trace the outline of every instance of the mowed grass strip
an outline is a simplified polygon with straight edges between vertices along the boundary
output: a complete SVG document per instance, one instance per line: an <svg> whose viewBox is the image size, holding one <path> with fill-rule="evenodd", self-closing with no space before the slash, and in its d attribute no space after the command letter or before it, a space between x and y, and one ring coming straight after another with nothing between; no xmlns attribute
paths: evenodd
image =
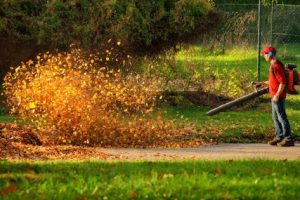
<svg viewBox="0 0 300 200"><path fill-rule="evenodd" d="M233 161L195 161L173 162L58 162L24 163L0 162L0 198L3 199L202 199L292 199L299 199L300 195L300 169L299 167L300 161L295 161L255 160Z"/></svg>

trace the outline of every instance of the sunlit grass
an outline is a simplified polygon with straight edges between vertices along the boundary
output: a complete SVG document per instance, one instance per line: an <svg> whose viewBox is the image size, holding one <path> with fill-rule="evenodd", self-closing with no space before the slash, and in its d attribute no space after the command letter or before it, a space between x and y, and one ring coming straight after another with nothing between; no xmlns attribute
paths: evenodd
<svg viewBox="0 0 300 200"><path fill-rule="evenodd" d="M216 70L222 71L224 69L238 69L244 71L246 73L253 74L257 73L257 55L258 55L256 47L244 47L244 46L232 48L225 48L223 53L222 49L215 52L207 47L205 47L197 44L188 48L184 49L177 53L176 58L178 68L185 68L185 66L190 66L191 62L196 69L200 69L206 66L212 66ZM300 66L300 44L286 44L285 45L275 46L277 49L278 55L277 57L284 63L294 63ZM266 80L268 71L269 64L268 64L261 55L260 59L261 63L261 80Z"/></svg>

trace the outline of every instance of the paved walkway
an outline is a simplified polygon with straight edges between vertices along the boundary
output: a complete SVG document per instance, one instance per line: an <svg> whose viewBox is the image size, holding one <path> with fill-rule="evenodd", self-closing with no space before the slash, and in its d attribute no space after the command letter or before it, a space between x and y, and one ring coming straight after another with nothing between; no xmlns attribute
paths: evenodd
<svg viewBox="0 0 300 200"><path fill-rule="evenodd" d="M267 159L286 159L291 160L300 159L300 143L296 143L295 147L283 147L271 146L267 144L223 144L204 146L197 148L158 148L138 149L116 148L109 149L101 148L100 151L104 153L110 154L109 159L114 160L181 160L214 160L221 159L225 160L244 159L251 159L253 158L258 159L262 158Z"/></svg>

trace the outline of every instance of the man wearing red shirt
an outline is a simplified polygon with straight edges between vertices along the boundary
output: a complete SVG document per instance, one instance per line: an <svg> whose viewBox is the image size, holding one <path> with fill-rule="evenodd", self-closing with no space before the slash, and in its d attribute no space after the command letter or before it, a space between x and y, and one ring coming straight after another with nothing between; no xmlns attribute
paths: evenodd
<svg viewBox="0 0 300 200"><path fill-rule="evenodd" d="M294 146L294 141L291 135L291 130L289 122L286 115L285 106L286 91L285 89L287 80L284 73L284 65L280 61L276 59L276 49L271 46L269 46L262 50L262 54L263 54L266 61L270 63L268 81L261 82L261 84L269 86L269 92L271 97L272 109L272 116L274 121L275 127L275 132L276 136L273 140L268 142L271 145L284 146L282 147L290 146Z"/></svg>

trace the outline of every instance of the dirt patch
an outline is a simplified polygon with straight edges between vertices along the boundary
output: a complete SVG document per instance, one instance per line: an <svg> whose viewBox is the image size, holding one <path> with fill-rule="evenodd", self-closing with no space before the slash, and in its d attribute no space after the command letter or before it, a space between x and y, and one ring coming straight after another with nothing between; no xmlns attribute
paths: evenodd
<svg viewBox="0 0 300 200"><path fill-rule="evenodd" d="M218 95L220 96L200 90L197 91L167 91L163 92L163 100L167 103L173 106L189 104L199 106L209 106L213 107L219 105L220 105L229 101L233 99L224 96Z"/></svg>
<svg viewBox="0 0 300 200"><path fill-rule="evenodd" d="M206 92L200 89L201 90L193 91L165 91L162 93L164 98L163 99L164 102L172 106L183 105L190 105L195 106L208 107L213 108L229 102L235 99L231 98L221 95L217 95L212 93ZM269 107L265 105L269 105L271 103L270 102L269 98L258 97L258 98L253 99L237 105L233 107L236 110L243 110L252 109L259 106L263 109L268 109L269 111Z"/></svg>

